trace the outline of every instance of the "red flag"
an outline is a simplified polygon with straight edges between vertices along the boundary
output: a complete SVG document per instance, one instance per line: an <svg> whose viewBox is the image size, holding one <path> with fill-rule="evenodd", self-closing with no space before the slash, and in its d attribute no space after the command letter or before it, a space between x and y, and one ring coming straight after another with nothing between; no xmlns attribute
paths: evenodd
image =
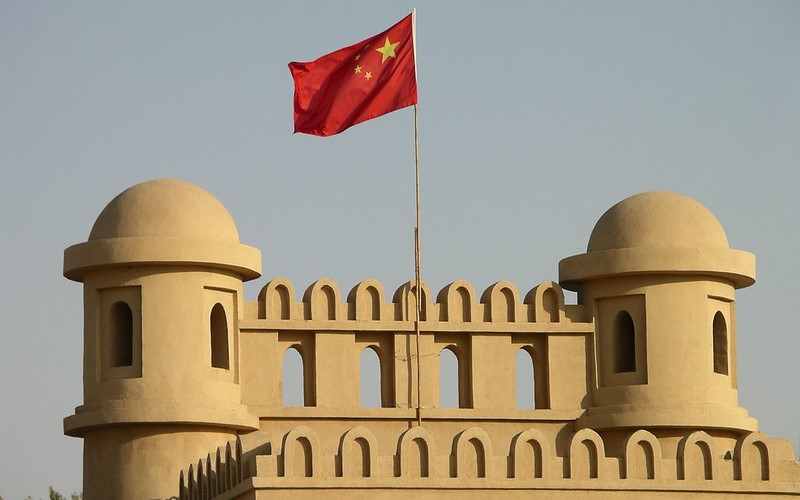
<svg viewBox="0 0 800 500"><path fill-rule="evenodd" d="M294 104L295 132L324 136L337 134L356 124L417 103L417 92L414 45L414 12L385 31L358 43L323 56L311 62L293 62L288 65L295 83Z"/></svg>

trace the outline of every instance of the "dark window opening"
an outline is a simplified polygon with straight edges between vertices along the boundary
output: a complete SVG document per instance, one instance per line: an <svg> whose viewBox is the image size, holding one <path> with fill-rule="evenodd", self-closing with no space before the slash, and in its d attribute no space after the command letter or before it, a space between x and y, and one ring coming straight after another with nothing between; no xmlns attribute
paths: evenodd
<svg viewBox="0 0 800 500"><path fill-rule="evenodd" d="M111 367L133 366L133 315L130 307L124 302L120 301L113 304L111 309L110 356Z"/></svg>
<svg viewBox="0 0 800 500"><path fill-rule="evenodd" d="M210 319L211 355L211 363L212 367L217 368L229 369L230 365L229 358L228 325L224 307L218 303L212 309Z"/></svg>
<svg viewBox="0 0 800 500"><path fill-rule="evenodd" d="M718 311L714 316L713 325L713 364L714 372L725 375L729 375L728 362L728 343L726 322L723 313Z"/></svg>
<svg viewBox="0 0 800 500"><path fill-rule="evenodd" d="M625 311L620 311L617 315L614 322L614 346L615 350L614 357L614 373L636 372L636 356L635 333L634 323L629 313Z"/></svg>

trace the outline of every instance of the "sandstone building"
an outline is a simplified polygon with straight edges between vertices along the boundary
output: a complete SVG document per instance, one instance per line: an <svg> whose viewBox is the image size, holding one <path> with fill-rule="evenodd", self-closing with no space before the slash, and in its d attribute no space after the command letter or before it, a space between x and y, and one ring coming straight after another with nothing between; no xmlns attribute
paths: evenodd
<svg viewBox="0 0 800 500"><path fill-rule="evenodd" d="M622 201L602 215L590 236L587 251L560 261L558 283L545 281L527 292L504 280L479 293L466 281L456 281L437 293L407 282L391 294L377 280L364 280L346 294L331 279L318 280L299 297L291 283L280 277L266 283L256 301L244 299L243 282L261 276L261 252L240 242L234 221L219 200L197 186L178 180L155 180L133 186L112 200L98 217L87 240L64 251L64 275L84 286L84 403L63 422L66 434L84 439L84 495L87 500L215 499L422 498L774 498L800 496L800 468L790 442L758 432L757 421L738 405L735 290L755 283L755 256L729 247L724 230L712 213L691 198L668 192L641 193ZM380 408L361 408L359 402L359 362L367 349L379 360ZM282 400L283 364L288 352L302 357L303 406L285 406ZM457 357L458 408L441 408L439 389L441 353ZM530 356L536 408L516 408L516 356ZM578 304L565 304L561 287L578 292ZM420 300L421 335L413 335L417 296Z"/></svg>

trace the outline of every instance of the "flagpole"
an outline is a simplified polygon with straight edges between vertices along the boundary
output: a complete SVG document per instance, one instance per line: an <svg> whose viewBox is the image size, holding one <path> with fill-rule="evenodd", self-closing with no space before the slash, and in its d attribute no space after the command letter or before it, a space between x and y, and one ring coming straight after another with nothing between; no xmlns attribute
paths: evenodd
<svg viewBox="0 0 800 500"><path fill-rule="evenodd" d="M422 300L420 262L420 179L419 156L418 125L418 111L417 104L414 104L415 159L415 180L416 224L414 233L415 253L415 322L416 358L417 385L416 412L418 426L422 426L421 403L421 377L420 326L421 306Z"/></svg>

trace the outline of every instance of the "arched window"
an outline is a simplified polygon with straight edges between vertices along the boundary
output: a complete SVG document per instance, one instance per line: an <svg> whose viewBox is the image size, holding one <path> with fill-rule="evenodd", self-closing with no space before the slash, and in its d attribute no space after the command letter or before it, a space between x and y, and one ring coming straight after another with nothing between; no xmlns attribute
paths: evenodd
<svg viewBox="0 0 800 500"><path fill-rule="evenodd" d="M306 406L304 375L304 363L302 355L297 348L293 346L286 350L283 357L282 384L282 396L283 406Z"/></svg>
<svg viewBox="0 0 800 500"><path fill-rule="evenodd" d="M126 302L118 301L113 304L111 308L111 329L109 337L110 343L110 363L112 367L132 366L133 362L133 316L131 308Z"/></svg>
<svg viewBox="0 0 800 500"><path fill-rule="evenodd" d="M636 358L635 329L633 321L629 313L625 311L620 311L617 315L614 322L614 369L615 373L631 372L636 372Z"/></svg>
<svg viewBox="0 0 800 500"><path fill-rule="evenodd" d="M727 327L724 315L719 310L715 315L713 321L713 366L714 372L725 375L729 375L728 350L728 344Z"/></svg>
<svg viewBox="0 0 800 500"><path fill-rule="evenodd" d="M382 407L382 396L381 385L382 377L379 353L372 347L367 347L362 352L360 358L360 403L361 407Z"/></svg>
<svg viewBox="0 0 800 500"><path fill-rule="evenodd" d="M462 402L460 397L461 389L459 381L460 369L458 357L452 347L447 347L441 350L440 355L440 407L445 408L460 408Z"/></svg>
<svg viewBox="0 0 800 500"><path fill-rule="evenodd" d="M516 405L520 409L536 409L535 392L536 387L535 378L534 360L532 353L525 348L520 348L517 352L515 364Z"/></svg>
<svg viewBox="0 0 800 500"><path fill-rule="evenodd" d="M226 315L224 308L221 303L216 303L212 309L210 317L211 360L211 367L218 368L229 369L230 365L229 356L229 350L228 327Z"/></svg>

